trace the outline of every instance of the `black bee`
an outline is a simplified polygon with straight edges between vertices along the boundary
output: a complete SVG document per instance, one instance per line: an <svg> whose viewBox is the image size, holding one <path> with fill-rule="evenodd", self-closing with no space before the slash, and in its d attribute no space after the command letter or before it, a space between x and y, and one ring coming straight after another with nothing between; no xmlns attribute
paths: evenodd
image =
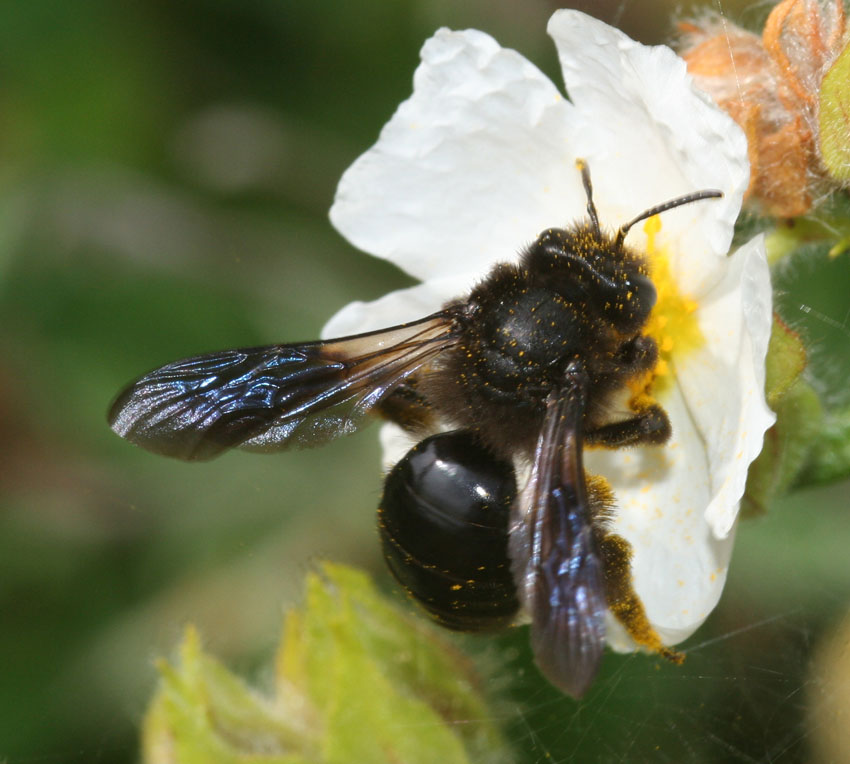
<svg viewBox="0 0 850 764"><path fill-rule="evenodd" d="M394 576L442 625L461 630L493 629L512 624L522 608L530 618L532 647L538 665L551 682L573 696L582 696L597 673L605 640L605 615L610 609L637 642L675 659L653 630L631 585L630 546L606 527L614 502L605 480L584 473L583 446L616 447L665 443L672 431L665 411L647 394L632 396L628 418L613 419L611 413L629 386L653 370L659 354L655 341L643 332L657 296L644 255L623 243L629 229L639 221L687 203L722 195L712 189L687 195L646 210L611 235L600 228L587 164L578 162L587 199L587 218L567 228L545 229L514 264L498 264L467 296L420 320L375 332L321 342L254 347L207 354L168 364L138 379L119 395L108 414L112 429L121 436L156 453L187 460L206 460L234 447L263 451L318 445L359 427L368 414L378 414L417 434L451 429L423 440L388 475L378 516L385 557ZM514 472L528 473L519 489Z"/></svg>

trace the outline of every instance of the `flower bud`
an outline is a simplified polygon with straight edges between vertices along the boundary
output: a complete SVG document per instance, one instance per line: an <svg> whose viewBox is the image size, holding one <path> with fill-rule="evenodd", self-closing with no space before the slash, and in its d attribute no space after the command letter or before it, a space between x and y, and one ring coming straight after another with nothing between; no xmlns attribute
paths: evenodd
<svg viewBox="0 0 850 764"><path fill-rule="evenodd" d="M818 113L818 97L823 77L842 49L845 29L844 9L841 0L783 0L770 12L760 37L715 16L700 22L682 24L683 42L679 49L697 85L712 97L743 129L747 137L751 174L746 197L757 203L763 213L779 217L795 217L805 214L826 185L827 176L820 152Z"/></svg>

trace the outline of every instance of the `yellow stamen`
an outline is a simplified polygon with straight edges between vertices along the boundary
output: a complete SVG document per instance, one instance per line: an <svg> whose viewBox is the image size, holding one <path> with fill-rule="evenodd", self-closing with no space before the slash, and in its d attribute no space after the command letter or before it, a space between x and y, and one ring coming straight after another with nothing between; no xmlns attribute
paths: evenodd
<svg viewBox="0 0 850 764"><path fill-rule="evenodd" d="M647 237L646 252L650 270L650 275L657 292L657 300L646 325L645 333L656 340L660 356L653 373L653 393L657 394L661 385L670 380L670 362L696 349L705 342L695 314L699 304L693 298L682 294L671 272L669 252L666 247L659 243L657 236L661 229L661 219L657 214L646 221L643 227ZM635 380L635 389L639 384L647 380Z"/></svg>

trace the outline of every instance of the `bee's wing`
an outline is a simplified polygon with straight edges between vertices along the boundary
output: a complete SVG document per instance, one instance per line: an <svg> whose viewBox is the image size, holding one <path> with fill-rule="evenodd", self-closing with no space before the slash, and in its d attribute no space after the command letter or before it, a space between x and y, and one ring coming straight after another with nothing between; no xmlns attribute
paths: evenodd
<svg viewBox="0 0 850 764"><path fill-rule="evenodd" d="M523 603L531 619L531 641L537 664L551 682L575 698L583 695L596 675L605 643L605 614L607 609L604 570L591 523L592 516L582 459L582 421L585 391L581 381L549 396L544 423L536 447L529 481L518 497L510 544L513 569Z"/></svg>
<svg viewBox="0 0 850 764"><path fill-rule="evenodd" d="M132 442L156 453L188 460L207 460L232 447L271 450L318 445L336 436L353 431L363 417L403 380L456 341L452 313L443 311L421 320L380 331L324 342L236 349L203 355L165 365L138 379L119 395L108 414L113 431Z"/></svg>

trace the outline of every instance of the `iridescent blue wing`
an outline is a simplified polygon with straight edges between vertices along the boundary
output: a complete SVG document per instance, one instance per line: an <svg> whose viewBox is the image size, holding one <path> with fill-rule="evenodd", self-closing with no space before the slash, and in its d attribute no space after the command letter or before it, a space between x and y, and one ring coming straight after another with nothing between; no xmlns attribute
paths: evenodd
<svg viewBox="0 0 850 764"><path fill-rule="evenodd" d="M197 356L166 365L138 378L119 395L109 411L109 423L117 434L155 453L187 460L206 460L234 447L265 451L318 445L357 428L364 416L413 373L456 342L453 316L446 310L418 321L376 332L322 342L237 349Z"/></svg>
<svg viewBox="0 0 850 764"><path fill-rule="evenodd" d="M510 547L513 567L523 605L531 619L531 641L536 663L553 684L574 697L583 696L598 671L605 642L605 616L607 608L604 568L592 526L592 509L588 494L582 456L582 418L584 413L586 388L583 374L579 374L561 389L550 395L544 422L535 451L530 478L517 500Z"/></svg>

